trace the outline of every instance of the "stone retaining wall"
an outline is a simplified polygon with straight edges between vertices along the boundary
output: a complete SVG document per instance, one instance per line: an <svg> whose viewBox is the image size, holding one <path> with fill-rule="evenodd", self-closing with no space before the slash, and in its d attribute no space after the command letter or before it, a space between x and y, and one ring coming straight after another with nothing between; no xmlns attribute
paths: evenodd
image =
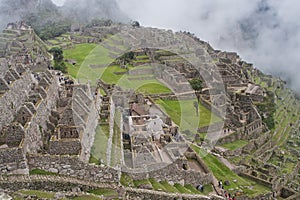
<svg viewBox="0 0 300 200"><path fill-rule="evenodd" d="M57 173L60 175L64 175L81 179L86 180L97 182L119 182L119 178L120 176L118 171L108 167L104 167L98 166L94 164L88 164L81 161L78 156L61 156L39 155L29 155L28 158L29 169L39 169L44 170L50 172Z"/></svg>
<svg viewBox="0 0 300 200"><path fill-rule="evenodd" d="M213 179L211 173L197 172L193 170L187 170L179 169L178 164L177 162L164 166L159 166L158 163L155 167L158 169L150 169L150 167L141 169L133 169L135 170L124 169L125 172L126 170L126 174L135 180L144 180L149 178L153 178L158 181L166 181L176 183L180 183L184 185L186 184L190 184L194 186L196 186L200 184L205 185L212 183Z"/></svg>

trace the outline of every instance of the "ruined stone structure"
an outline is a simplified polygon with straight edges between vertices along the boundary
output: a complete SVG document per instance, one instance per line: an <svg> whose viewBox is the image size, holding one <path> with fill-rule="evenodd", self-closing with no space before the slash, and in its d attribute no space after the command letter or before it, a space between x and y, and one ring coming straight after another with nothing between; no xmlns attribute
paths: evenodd
<svg viewBox="0 0 300 200"><path fill-rule="evenodd" d="M74 82L62 76L60 72L48 71L47 68L50 62L47 58L47 54L40 59L32 59L30 54L26 54L30 47L26 46L27 40L22 43L24 49L15 55L2 56L1 61L0 86L0 107L1 111L0 122L0 169L1 173L9 174L13 173L20 174L25 174L29 172L26 155L33 153L48 153L58 155L78 155L79 159L85 162L89 160L90 152L94 137L98 117L96 108L99 103L98 96L92 96L91 90L88 85L74 85ZM24 33L23 37L31 36L35 37L32 29L23 23L17 24L8 24L6 31L11 31L20 34ZM43 72L35 73L31 71L39 68L43 68ZM39 50L41 54L46 51L42 49Z"/></svg>

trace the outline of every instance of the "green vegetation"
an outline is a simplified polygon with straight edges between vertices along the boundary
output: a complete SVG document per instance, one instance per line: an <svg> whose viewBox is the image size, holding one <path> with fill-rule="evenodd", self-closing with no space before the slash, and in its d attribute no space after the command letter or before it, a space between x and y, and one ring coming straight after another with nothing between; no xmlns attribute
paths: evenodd
<svg viewBox="0 0 300 200"><path fill-rule="evenodd" d="M89 163L93 163L97 165L101 164L100 163L100 160L96 158L92 155L91 154L89 161Z"/></svg>
<svg viewBox="0 0 300 200"><path fill-rule="evenodd" d="M80 197L71 198L74 200L102 200L102 198L96 196L90 195L84 195L82 196L78 196Z"/></svg>
<svg viewBox="0 0 300 200"><path fill-rule="evenodd" d="M33 169L28 173L31 175L58 175L55 173L49 172L44 170L38 169Z"/></svg>
<svg viewBox="0 0 300 200"><path fill-rule="evenodd" d="M106 163L106 152L108 144L109 132L109 126L107 125L98 125L97 130L96 128L96 133L93 146L91 152L91 157L90 162L93 163L99 164L100 159L101 160L105 163Z"/></svg>
<svg viewBox="0 0 300 200"><path fill-rule="evenodd" d="M229 143L228 143L221 145L223 147L229 150L235 150L243 147L247 145L248 143L247 141L241 140L236 140L236 141Z"/></svg>
<svg viewBox="0 0 300 200"><path fill-rule="evenodd" d="M145 180L133 180L134 186L137 187L138 187L142 185L146 185L150 184L151 185L150 181L147 179Z"/></svg>
<svg viewBox="0 0 300 200"><path fill-rule="evenodd" d="M49 51L53 56L54 64L54 68L55 70L59 70L63 72L64 73L68 72L67 71L66 64L65 66L63 52L61 48L57 47L54 47L49 50Z"/></svg>
<svg viewBox="0 0 300 200"><path fill-rule="evenodd" d="M198 79L193 79L189 81L190 84L192 88L196 91L201 91L202 89L202 80Z"/></svg>
<svg viewBox="0 0 300 200"><path fill-rule="evenodd" d="M201 156L203 160L217 179L225 181L226 180L230 181L230 186L224 186L226 191L235 190L238 188L242 189L244 193L250 197L254 197L258 195L266 193L270 191L270 188L265 187L265 186L258 184L251 180L239 176L233 172L226 166L216 157L212 155L207 153L202 149L199 148L194 145L190 146ZM250 185L252 189L248 189ZM233 181L236 180L236 182Z"/></svg>
<svg viewBox="0 0 300 200"><path fill-rule="evenodd" d="M158 182L154 179L150 178L149 180L152 185L154 189L154 190L163 191L167 191L165 187L160 183Z"/></svg>
<svg viewBox="0 0 300 200"><path fill-rule="evenodd" d="M121 133L120 126L121 118L121 114L120 110L116 110L115 113L114 118L113 135L112 141L111 158L111 166L116 166L122 164L120 163L121 161Z"/></svg>
<svg viewBox="0 0 300 200"><path fill-rule="evenodd" d="M33 195L38 196L36 197L40 199L45 198L50 199L54 199L55 193L51 192L47 192L35 190L21 190L20 193L26 195Z"/></svg>
<svg viewBox="0 0 300 200"><path fill-rule="evenodd" d="M126 174L124 173L121 174L120 182L123 186L130 187L134 185L133 180L133 179Z"/></svg>
<svg viewBox="0 0 300 200"><path fill-rule="evenodd" d="M77 78L77 74L79 70L80 67L86 58L90 53L96 46L96 44L77 44L79 45L75 45L75 48L69 49L64 51L64 56L67 60L68 59L76 60L76 65L72 65L68 63L67 62L68 72L72 77Z"/></svg>
<svg viewBox="0 0 300 200"><path fill-rule="evenodd" d="M175 187L171 185L166 181L161 181L160 183L165 189L167 191L171 193L179 193L179 190Z"/></svg>
<svg viewBox="0 0 300 200"><path fill-rule="evenodd" d="M192 194L192 192L190 190L183 186L177 183L173 185L175 186L174 187L181 193Z"/></svg>
<svg viewBox="0 0 300 200"><path fill-rule="evenodd" d="M200 103L198 109L199 111L199 116L196 115L196 110L194 107L194 102L196 101L190 100L182 100L178 101L174 100L161 100L161 99L156 101L166 112L177 125L180 125L181 130L189 130L196 133L196 129L199 127L203 127L221 121L221 119L215 115L209 110L202 105ZM195 129L193 130L190 129Z"/></svg>
<svg viewBox="0 0 300 200"><path fill-rule="evenodd" d="M97 195L103 195L105 197L118 197L118 195L117 191L116 191L112 189L95 189L97 190L93 190L89 191L89 193Z"/></svg>
<svg viewBox="0 0 300 200"><path fill-rule="evenodd" d="M140 93L147 95L155 94L159 94L172 93L172 91L168 88L165 86L161 84L153 83L149 83L151 84L147 84L143 85L137 89L137 92Z"/></svg>
<svg viewBox="0 0 300 200"><path fill-rule="evenodd" d="M273 92L268 91L267 93L267 97L264 98L264 102L262 103L256 103L256 105L259 111L263 121L271 131L272 130L275 128L275 124L274 115L276 111L275 97ZM265 115L265 114L267 114L266 118Z"/></svg>

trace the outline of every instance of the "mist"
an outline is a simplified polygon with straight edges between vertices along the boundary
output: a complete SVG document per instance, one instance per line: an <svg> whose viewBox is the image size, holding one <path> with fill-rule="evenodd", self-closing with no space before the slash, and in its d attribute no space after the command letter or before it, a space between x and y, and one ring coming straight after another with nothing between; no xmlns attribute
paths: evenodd
<svg viewBox="0 0 300 200"><path fill-rule="evenodd" d="M65 18L75 21L81 21L85 22L97 18L105 18L127 23L131 20L137 20L144 26L149 26L177 30L189 31L196 34L199 38L210 43L214 48L226 51L233 51L238 52L242 59L253 64L263 72L279 76L288 82L293 89L300 93L300 79L298 78L300 74L300 56L298 56L300 48L300 24L299 20L300 14L298 10L300 4L299 0L196 0L104 0L92 0L88 1L78 0L0 0L0 27L5 26L9 22L20 20L25 15L37 9L41 9L41 4L46 9L52 6L51 1L57 5L55 12L51 12L45 17L45 21L52 17L56 19L59 12L58 19Z"/></svg>
<svg viewBox="0 0 300 200"><path fill-rule="evenodd" d="M234 51L239 53L243 60L255 64L253 65L266 73L281 77L286 80L293 89L300 93L300 58L300 21L299 23L300 14L299 10L300 2L296 0L213 0L153 0L149 1L145 0L117 0L122 11L127 14L130 18L138 20L143 26L152 26L176 30L186 30L194 33L201 39L209 42L215 48L227 51Z"/></svg>

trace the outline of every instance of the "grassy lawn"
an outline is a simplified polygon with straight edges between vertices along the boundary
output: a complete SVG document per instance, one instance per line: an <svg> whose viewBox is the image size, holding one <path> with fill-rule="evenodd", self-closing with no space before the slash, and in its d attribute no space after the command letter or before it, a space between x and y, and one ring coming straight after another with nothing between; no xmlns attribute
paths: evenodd
<svg viewBox="0 0 300 200"><path fill-rule="evenodd" d="M223 147L229 150L235 150L243 147L247 145L248 143L247 141L241 140L236 140L236 141L229 143L228 143L221 145Z"/></svg>
<svg viewBox="0 0 300 200"><path fill-rule="evenodd" d="M109 66L107 67L106 67L101 77L102 80L107 83L112 84L117 84L120 78L121 80L122 76L126 76L124 75L120 75L113 73L115 72L119 72L124 73L128 71L126 69L122 69L118 66Z"/></svg>
<svg viewBox="0 0 300 200"><path fill-rule="evenodd" d="M75 200L102 200L102 198L90 195L84 195L82 196L77 197L71 199Z"/></svg>
<svg viewBox="0 0 300 200"><path fill-rule="evenodd" d="M98 125L96 132L94 143L91 152L91 158L90 162L95 163L96 159L98 162L100 158L101 159L106 163L106 159L107 159L106 155L108 143L109 133L109 126L107 125ZM98 163L97 161L96 163Z"/></svg>
<svg viewBox="0 0 300 200"><path fill-rule="evenodd" d="M81 82L86 82L90 80L95 83L96 79L100 78L105 69L106 68L101 66L108 66L113 60L109 55L109 50L100 45L92 44L77 44L74 48L66 50L64 50L64 55L65 59L69 59L76 60L77 63L74 66L68 63L66 63L68 68L68 73L73 77L81 80ZM98 66L100 67L95 67L93 68L90 66Z"/></svg>
<svg viewBox="0 0 300 200"><path fill-rule="evenodd" d="M190 194L192 194L192 191L191 191L185 187L180 184L176 183L175 185L174 183L174 187L181 193Z"/></svg>
<svg viewBox="0 0 300 200"><path fill-rule="evenodd" d="M51 192L47 192L36 190L22 190L19 192L25 195L35 195L40 199L45 198L50 199L54 199L55 193Z"/></svg>
<svg viewBox="0 0 300 200"><path fill-rule="evenodd" d="M58 174L54 173L46 171L39 169L33 169L28 173L31 175L56 175Z"/></svg>
<svg viewBox="0 0 300 200"><path fill-rule="evenodd" d="M179 193L180 191L175 187L171 185L166 181L161 181L160 183L166 190L167 191L171 193Z"/></svg>
<svg viewBox="0 0 300 200"><path fill-rule="evenodd" d="M140 93L147 95L156 94L161 94L172 93L172 91L168 88L165 86L161 84L154 83L151 83L143 85L137 89L137 92Z"/></svg>
<svg viewBox="0 0 300 200"><path fill-rule="evenodd" d="M203 105L199 104L199 117L196 116L196 111L194 107L194 101L198 101L196 99L194 100L182 100L178 101L174 100L161 100L161 99L156 101L165 111L172 119L177 125L180 125L180 129L183 130L189 130L193 133L196 133L197 128L207 126L214 123L221 121L221 119L212 113L206 108Z"/></svg>
<svg viewBox="0 0 300 200"><path fill-rule="evenodd" d="M258 184L251 180L239 176L233 172L226 166L216 157L210 154L206 155L205 151L193 145L191 147L200 155L206 164L214 175L218 180L223 180L223 183L226 179L230 182L230 186L224 186L226 191L234 191L238 188L242 189L245 194L250 197L254 197L258 195L270 192L270 189L262 185ZM235 184L234 180L238 181ZM251 187L251 189L248 188Z"/></svg>
<svg viewBox="0 0 300 200"><path fill-rule="evenodd" d="M89 193L97 195L103 195L105 197L117 197L118 195L117 191L116 191L112 189L95 189L97 190L93 190L89 191Z"/></svg>
<svg viewBox="0 0 300 200"><path fill-rule="evenodd" d="M162 184L158 182L154 179L150 178L149 180L152 185L153 189L155 190L162 191L166 191L167 193L167 190Z"/></svg>
<svg viewBox="0 0 300 200"><path fill-rule="evenodd" d="M72 59L77 61L75 62L77 62L75 66L71 66L73 65L67 63L68 69L69 74L73 77L75 78L77 77L77 73L81 65L86 58L89 54L96 46L96 44L78 44L74 46L76 47L75 48L64 50L64 58L67 59Z"/></svg>

